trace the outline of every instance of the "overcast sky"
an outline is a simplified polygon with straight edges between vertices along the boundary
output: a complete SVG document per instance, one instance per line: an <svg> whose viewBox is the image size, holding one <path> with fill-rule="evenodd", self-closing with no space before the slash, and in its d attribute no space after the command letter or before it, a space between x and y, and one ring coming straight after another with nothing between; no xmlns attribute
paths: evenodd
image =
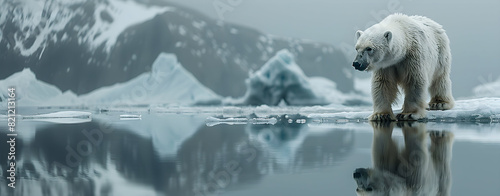
<svg viewBox="0 0 500 196"><path fill-rule="evenodd" d="M500 0L481 0L469 1L447 0L349 0L342 1L328 0L169 0L198 10L214 18L255 28L263 32L279 36L300 38L329 43L338 46L351 47L354 53L354 34L356 30L365 28L379 21L389 13L400 12L410 15L421 15L429 17L444 26L450 39L453 58L452 69L452 76L454 95L458 97L470 96L473 87L486 82L496 80L500 75L500 60L494 58L500 56Z"/></svg>

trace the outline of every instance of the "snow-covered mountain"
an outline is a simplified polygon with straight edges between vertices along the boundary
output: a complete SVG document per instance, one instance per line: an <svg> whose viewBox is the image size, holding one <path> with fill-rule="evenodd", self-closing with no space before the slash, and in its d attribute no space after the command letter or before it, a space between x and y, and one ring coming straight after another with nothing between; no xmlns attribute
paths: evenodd
<svg viewBox="0 0 500 196"><path fill-rule="evenodd" d="M168 2L156 0L143 1L139 0L42 0L14 1L0 0L0 64L2 68L0 80L29 67L40 80L54 85L63 91L70 90L79 95L84 94L101 87L127 81L143 73L151 70L151 64L161 52L176 54L180 63L203 84L221 96L243 96L245 87L244 80L250 72L258 69L279 50L288 49L296 56L297 62L308 76L321 76L333 80L341 91L349 91L353 88L352 73L348 61L342 53L332 45L317 43L296 39L280 38L264 34L250 28L221 22L207 17L195 11Z"/></svg>

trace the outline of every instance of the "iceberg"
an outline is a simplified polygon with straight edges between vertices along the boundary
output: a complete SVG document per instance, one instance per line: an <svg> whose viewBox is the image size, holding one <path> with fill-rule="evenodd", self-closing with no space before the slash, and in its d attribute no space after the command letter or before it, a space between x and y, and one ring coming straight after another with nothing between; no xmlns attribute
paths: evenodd
<svg viewBox="0 0 500 196"><path fill-rule="evenodd" d="M221 98L211 90L204 86L178 62L176 56L172 54L161 53L154 62L152 66L152 71L148 73L144 73L129 81L122 83L100 88L80 97L81 101L86 104L105 105L111 104L112 105L167 104L171 103L188 105L192 104L210 102L212 101L217 102Z"/></svg>
<svg viewBox="0 0 500 196"><path fill-rule="evenodd" d="M280 51L263 66L254 73L250 73L249 78L245 81L247 90L243 97L236 99L225 99L224 103L230 105L269 105L274 106L279 105L282 101L288 105L298 105L302 106L313 105L325 105L335 103L342 103L353 97L337 90L336 84L332 81L322 77L316 77L308 78L300 67L296 63L294 59L294 55L289 51L285 49Z"/></svg>
<svg viewBox="0 0 500 196"><path fill-rule="evenodd" d="M76 100L77 96L73 92L69 91L63 92L56 87L50 84L44 82L37 79L35 75L29 68L25 68L20 72L14 74L3 80L0 80L0 101L2 108L6 108L7 101L8 97L8 88L15 88L15 97L16 105L21 106L49 106L53 104L62 105L73 105L77 103Z"/></svg>

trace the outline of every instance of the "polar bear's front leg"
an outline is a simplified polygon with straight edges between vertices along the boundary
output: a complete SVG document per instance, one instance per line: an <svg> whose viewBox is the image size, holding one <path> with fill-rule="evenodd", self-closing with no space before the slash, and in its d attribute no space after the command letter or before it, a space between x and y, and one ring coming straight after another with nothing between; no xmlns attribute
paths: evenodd
<svg viewBox="0 0 500 196"><path fill-rule="evenodd" d="M392 71L384 70L378 70L374 72L372 79L372 95L374 107L374 113L367 118L372 121L395 121L396 119L393 113L391 105L395 100L397 96L398 90L396 80L391 72ZM390 67L386 69L391 69Z"/></svg>
<svg viewBox="0 0 500 196"><path fill-rule="evenodd" d="M426 105L427 105L425 101L426 91L425 92L426 83L425 79L421 79L419 75L413 75L406 78L402 85L405 93L405 97L403 106L402 113L397 115L397 119L399 120L408 121L406 120L414 121L426 118Z"/></svg>

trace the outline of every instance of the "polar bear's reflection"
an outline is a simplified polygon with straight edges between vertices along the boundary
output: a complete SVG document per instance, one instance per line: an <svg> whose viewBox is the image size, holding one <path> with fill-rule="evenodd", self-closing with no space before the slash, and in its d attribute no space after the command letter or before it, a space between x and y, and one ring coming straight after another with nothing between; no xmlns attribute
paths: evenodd
<svg viewBox="0 0 500 196"><path fill-rule="evenodd" d="M450 195L451 181L451 172L450 163L452 155L453 135L451 132L443 131L427 131L425 123L410 123L372 122L371 124L374 130L372 159L374 168L359 168L354 171L353 176L357 184L356 195L420 195L424 196L445 195ZM392 138L392 133L395 125L402 128L405 146L400 150ZM426 140L428 134L430 137L431 145L428 147Z"/></svg>

